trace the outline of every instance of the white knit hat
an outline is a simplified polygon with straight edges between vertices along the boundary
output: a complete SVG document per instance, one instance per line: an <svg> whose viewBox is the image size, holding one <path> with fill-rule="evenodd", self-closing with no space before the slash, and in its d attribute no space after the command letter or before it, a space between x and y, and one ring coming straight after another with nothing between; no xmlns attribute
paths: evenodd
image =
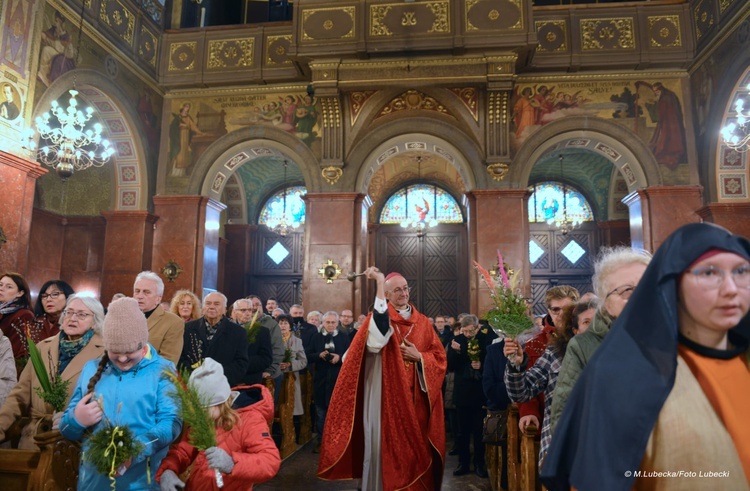
<svg viewBox="0 0 750 491"><path fill-rule="evenodd" d="M147 345L148 341L148 331L147 320L138 306L138 302L134 298L124 297L116 300L109 304L107 313L104 320L103 337L105 348L109 353L131 353Z"/></svg>
<svg viewBox="0 0 750 491"><path fill-rule="evenodd" d="M232 394L229 383L224 374L224 370L222 365L211 358L205 358L201 366L192 372L189 378L189 385L197 390L205 407L215 406L223 403L229 399Z"/></svg>

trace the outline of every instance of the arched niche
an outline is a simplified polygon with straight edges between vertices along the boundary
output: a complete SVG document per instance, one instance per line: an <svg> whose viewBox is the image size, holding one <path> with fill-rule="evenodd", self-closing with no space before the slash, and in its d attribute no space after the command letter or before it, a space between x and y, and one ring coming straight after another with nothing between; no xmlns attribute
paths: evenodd
<svg viewBox="0 0 750 491"><path fill-rule="evenodd" d="M545 126L531 136L524 144L514 158L506 180L511 187L526 187L529 183L529 177L536 162L548 154L573 149L592 151L600 154L612 163L625 177L629 192L650 186L661 185L662 181L657 162L644 142L636 135L619 125L598 118L586 117L568 117Z"/></svg>
<svg viewBox="0 0 750 491"><path fill-rule="evenodd" d="M67 72L56 79L42 95L34 110L32 119L49 110L52 100L57 100L75 85L81 99L92 105L95 110L95 117L100 120L105 129L106 136L115 148L115 152L110 163L105 165L114 165L115 190L111 202L111 209L123 211L147 210L149 197L147 145L144 140L145 130L128 96L105 76L93 70L80 69Z"/></svg>

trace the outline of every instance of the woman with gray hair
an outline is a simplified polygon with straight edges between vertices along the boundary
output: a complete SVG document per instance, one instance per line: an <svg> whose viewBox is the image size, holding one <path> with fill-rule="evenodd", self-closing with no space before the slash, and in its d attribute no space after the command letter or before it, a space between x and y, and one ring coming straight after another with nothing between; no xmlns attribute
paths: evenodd
<svg viewBox="0 0 750 491"><path fill-rule="evenodd" d="M104 351L104 345L101 334L105 314L102 305L96 298L79 294L69 296L61 317L61 332L38 343L38 347L50 379L57 376L70 382L67 389L69 399L75 389L77 380L85 363L102 355ZM7 431L16 421L30 412L31 420L22 430L19 449L38 450L34 442L34 435L55 429L62 413L53 413L51 408L37 393L40 384L32 363L27 363L16 386L11 391L0 410L0 441L5 440Z"/></svg>
<svg viewBox="0 0 750 491"><path fill-rule="evenodd" d="M570 340L559 372L551 409L551 427L553 438L555 426L561 415L571 391L584 368L609 331L611 326L624 308L651 260L651 254L646 251L638 251L628 247L621 246L613 248L603 248L594 266L595 271L592 280L596 296L601 300L593 321L588 329Z"/></svg>

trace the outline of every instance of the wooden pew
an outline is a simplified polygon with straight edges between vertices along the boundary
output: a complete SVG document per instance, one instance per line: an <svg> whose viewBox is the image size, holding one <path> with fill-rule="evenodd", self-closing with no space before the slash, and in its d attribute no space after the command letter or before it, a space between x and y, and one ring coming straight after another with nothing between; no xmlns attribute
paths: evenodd
<svg viewBox="0 0 750 491"><path fill-rule="evenodd" d="M541 486L538 476L538 466L539 442L536 436L539 430L535 425L529 425L522 433L518 426L519 417L517 405L513 404L509 408L508 423L508 437L507 441L508 447L507 455L508 479L508 491L539 491ZM493 485L495 480L493 473L499 474L502 469L502 460L496 461L493 469L488 466L490 472ZM499 489L499 476L497 478L498 488L492 489Z"/></svg>
<svg viewBox="0 0 750 491"><path fill-rule="evenodd" d="M0 481L3 491L74 491L77 483L80 451L80 445L76 442L72 442L64 439L57 430L38 434L35 439L40 451L9 449L0 449Z"/></svg>
<svg viewBox="0 0 750 491"><path fill-rule="evenodd" d="M524 491L537 491L541 489L538 473L538 460L540 443L536 436L539 430L535 425L528 425L522 433L520 447L520 465L519 469L520 475L520 489Z"/></svg>
<svg viewBox="0 0 750 491"><path fill-rule="evenodd" d="M282 438L280 448L281 459L285 458L296 450L295 433L293 421L295 384L296 377L294 372L285 372L281 387L281 393L279 394L277 411L278 419L282 432Z"/></svg>
<svg viewBox="0 0 750 491"><path fill-rule="evenodd" d="M519 415L517 406L513 403L509 408L507 423L507 462L508 484L508 491L521 491L520 484L520 431L518 426L519 420Z"/></svg>
<svg viewBox="0 0 750 491"><path fill-rule="evenodd" d="M302 445L312 440L312 424L311 413L313 389L312 373L309 370L304 373L300 374L301 392L302 405L305 412L301 417L299 443Z"/></svg>

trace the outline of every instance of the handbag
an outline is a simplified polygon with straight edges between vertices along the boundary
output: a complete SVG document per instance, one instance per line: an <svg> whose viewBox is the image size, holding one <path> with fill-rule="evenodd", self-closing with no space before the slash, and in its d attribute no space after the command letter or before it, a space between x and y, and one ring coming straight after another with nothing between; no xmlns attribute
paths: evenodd
<svg viewBox="0 0 750 491"><path fill-rule="evenodd" d="M507 438L507 426L508 410L493 410L487 409L487 413L484 419L483 426L483 443L490 445L501 445L505 443Z"/></svg>

